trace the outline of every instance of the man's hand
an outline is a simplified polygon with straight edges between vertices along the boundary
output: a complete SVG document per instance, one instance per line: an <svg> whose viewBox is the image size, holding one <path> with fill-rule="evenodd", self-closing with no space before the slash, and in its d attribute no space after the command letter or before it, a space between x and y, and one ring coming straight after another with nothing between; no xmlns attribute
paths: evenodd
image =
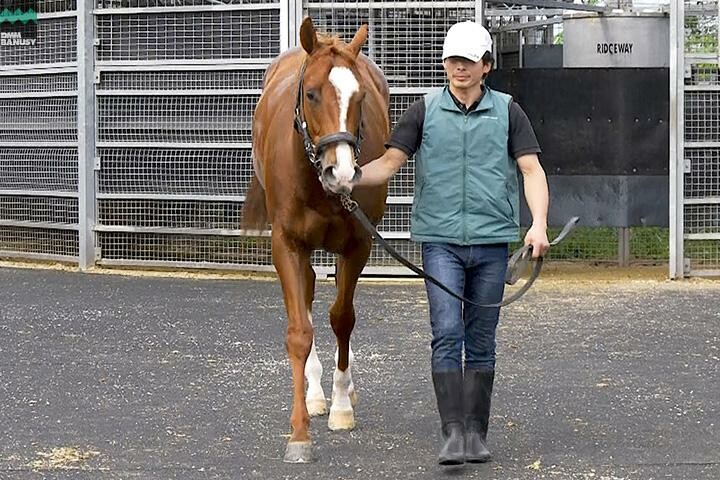
<svg viewBox="0 0 720 480"><path fill-rule="evenodd" d="M549 248L549 244L546 227L539 225L533 225L528 231L525 237L524 242L525 245L532 245L532 257L537 258L545 255Z"/></svg>
<svg viewBox="0 0 720 480"><path fill-rule="evenodd" d="M403 151L394 147L390 147L382 156L366 164L361 167L362 175L356 185L359 186L375 186L380 185L388 181L405 163L408 159L408 155Z"/></svg>

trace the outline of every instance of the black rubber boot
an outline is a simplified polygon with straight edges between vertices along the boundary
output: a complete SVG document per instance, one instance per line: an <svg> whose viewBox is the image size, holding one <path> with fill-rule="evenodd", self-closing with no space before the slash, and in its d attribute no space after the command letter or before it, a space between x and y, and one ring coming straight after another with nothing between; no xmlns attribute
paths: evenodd
<svg viewBox="0 0 720 480"><path fill-rule="evenodd" d="M466 461L473 463L483 463L491 460L491 455L487 447L487 437L489 417L494 376L494 371L466 369L464 375L464 395L466 442L465 447Z"/></svg>
<svg viewBox="0 0 720 480"><path fill-rule="evenodd" d="M461 370L455 371L433 372L432 376L438 408L441 420L444 443L439 455L438 462L442 465L459 465L465 463L465 446L463 400L463 379Z"/></svg>

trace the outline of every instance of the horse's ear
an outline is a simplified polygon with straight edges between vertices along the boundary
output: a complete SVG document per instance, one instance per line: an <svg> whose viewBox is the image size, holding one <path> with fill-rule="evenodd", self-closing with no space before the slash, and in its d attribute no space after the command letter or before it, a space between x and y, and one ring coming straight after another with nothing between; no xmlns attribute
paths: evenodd
<svg viewBox="0 0 720 480"><path fill-rule="evenodd" d="M315 49L317 45L317 35L311 18L309 17L305 17L301 25L300 34L300 41L303 48L310 56Z"/></svg>
<svg viewBox="0 0 720 480"><path fill-rule="evenodd" d="M368 33L368 28L367 24L363 24L358 30L353 39L350 43L347 48L353 55L353 56L357 57L362 47L365 43L367 39Z"/></svg>

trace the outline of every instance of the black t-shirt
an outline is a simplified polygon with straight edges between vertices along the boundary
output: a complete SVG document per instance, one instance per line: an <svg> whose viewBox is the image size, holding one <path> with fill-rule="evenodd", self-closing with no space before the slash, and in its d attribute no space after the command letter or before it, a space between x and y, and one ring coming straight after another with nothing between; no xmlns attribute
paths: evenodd
<svg viewBox="0 0 720 480"><path fill-rule="evenodd" d="M404 151L410 158L419 149L422 139L422 135L425 116L425 104L423 96L405 111L395 126L386 147L394 147ZM526 114L516 102L511 101L509 105L509 128L508 153L514 158L527 154L541 152L538 142L531 124ZM480 104L480 99L467 108L450 92L452 98L461 111L467 114L475 109Z"/></svg>

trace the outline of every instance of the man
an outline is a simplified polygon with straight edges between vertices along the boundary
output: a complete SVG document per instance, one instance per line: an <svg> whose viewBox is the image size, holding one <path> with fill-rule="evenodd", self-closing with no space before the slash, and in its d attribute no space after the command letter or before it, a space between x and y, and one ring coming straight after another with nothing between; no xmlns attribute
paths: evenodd
<svg viewBox="0 0 720 480"><path fill-rule="evenodd" d="M537 155L540 151L533 129L525 113L510 96L490 89L482 83L493 66L491 36L485 28L475 22L463 22L451 26L444 41L442 59L449 83L444 88L433 90L408 108L395 127L383 156L364 166L360 185L376 185L386 181L399 170L409 157L415 154L415 191L410 238L422 244L423 269L453 290L478 304L491 304L502 301L509 243L519 237L519 196L517 170L523 175L525 197L534 220L523 241L533 246L533 257L542 256L549 247L546 230L548 202L547 181ZM495 340L500 309L464 305L433 284L426 281L432 336L432 377L442 426L443 442L438 463L446 465L488 461L490 457L486 442L495 366ZM463 345L465 357L464 372L462 363Z"/></svg>

